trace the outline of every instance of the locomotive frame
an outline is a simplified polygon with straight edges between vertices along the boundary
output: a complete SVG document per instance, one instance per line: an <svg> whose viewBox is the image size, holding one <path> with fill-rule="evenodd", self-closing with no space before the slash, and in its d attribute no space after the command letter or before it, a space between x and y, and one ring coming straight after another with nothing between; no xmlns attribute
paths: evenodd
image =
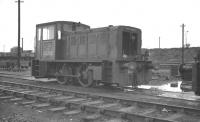
<svg viewBox="0 0 200 122"><path fill-rule="evenodd" d="M146 60L141 53L141 30L137 28L126 26L111 26L99 28L90 29L90 26L80 23L73 22L67 21L55 21L36 25L35 59L32 62L32 75L37 78L42 77L56 77L59 83L63 84L78 83L84 87L88 87L96 83L101 82L105 84L116 84L120 86L127 86L133 84L136 80L140 84L146 84L151 78L151 61ZM135 75L133 74L135 73L137 77L130 77Z"/></svg>

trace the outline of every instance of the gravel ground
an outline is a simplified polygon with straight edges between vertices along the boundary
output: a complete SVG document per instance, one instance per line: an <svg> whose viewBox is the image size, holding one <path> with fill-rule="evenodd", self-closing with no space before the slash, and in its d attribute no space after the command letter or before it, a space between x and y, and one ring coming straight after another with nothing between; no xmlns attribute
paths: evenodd
<svg viewBox="0 0 200 122"><path fill-rule="evenodd" d="M93 115L95 113L82 113L74 115L68 116L63 115L62 112L53 113L51 112L46 111L43 109L35 109L30 106L23 106L16 103L8 103L10 102L3 100L5 101L0 101L0 122L87 122L89 121L84 118L87 116ZM91 121L94 122L130 122L130 121L118 119L119 118L112 118L105 116L101 116L99 119Z"/></svg>
<svg viewBox="0 0 200 122"><path fill-rule="evenodd" d="M30 108L30 106L28 107L22 106L15 103L10 103L6 101L0 101L0 122L75 122L80 121L76 118L63 116L63 115L57 113L43 112L42 111Z"/></svg>

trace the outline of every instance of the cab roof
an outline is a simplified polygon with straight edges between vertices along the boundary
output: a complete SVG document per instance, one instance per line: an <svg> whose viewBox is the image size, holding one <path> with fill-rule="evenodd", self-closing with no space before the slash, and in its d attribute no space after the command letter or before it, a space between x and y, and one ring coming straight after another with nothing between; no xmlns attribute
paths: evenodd
<svg viewBox="0 0 200 122"><path fill-rule="evenodd" d="M46 26L54 24L60 24L58 23L63 24L73 24L85 26L85 27L90 28L90 26L85 24L80 23L80 22L66 21L51 21L53 22L49 22L38 24L37 23L36 27Z"/></svg>

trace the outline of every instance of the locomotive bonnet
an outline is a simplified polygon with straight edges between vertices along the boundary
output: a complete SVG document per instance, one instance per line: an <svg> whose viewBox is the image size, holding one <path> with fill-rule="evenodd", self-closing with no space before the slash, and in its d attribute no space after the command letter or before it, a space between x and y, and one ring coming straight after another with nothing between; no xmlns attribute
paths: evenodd
<svg viewBox="0 0 200 122"><path fill-rule="evenodd" d="M98 83L111 84L116 84L120 86L127 86L132 84L137 81L137 84L146 84L151 78L151 67L152 63L145 58L141 53L141 46L142 42L141 35L141 30L138 28L127 26L112 26L97 28L90 28L90 26L83 24L79 22L61 21L55 21L36 25L36 35L35 58L32 63L32 75L38 78L41 77L52 77L57 78L58 82L62 84L71 84L78 83L85 88ZM130 77L135 74L137 77Z"/></svg>

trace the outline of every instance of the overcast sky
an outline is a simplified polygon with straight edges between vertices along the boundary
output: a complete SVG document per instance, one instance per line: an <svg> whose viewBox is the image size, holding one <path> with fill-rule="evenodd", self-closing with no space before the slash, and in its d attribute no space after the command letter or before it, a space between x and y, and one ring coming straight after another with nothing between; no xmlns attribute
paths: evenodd
<svg viewBox="0 0 200 122"><path fill-rule="evenodd" d="M80 22L91 26L91 28L104 27L110 25L125 25L135 27L142 29L142 48L158 48L159 46L158 40L160 35L161 39L161 48L181 47L181 29L180 25L183 23L186 24L185 30L189 31L187 35L187 42L191 44L191 46L195 47L200 46L200 30L199 32L200 24L200 0L24 0L24 3L21 4L21 35L24 39L24 49L29 49L33 50L34 48L35 25L40 23L54 21L71 21ZM1 14L0 23L0 51L10 51L10 47L17 46L17 23L17 3L15 3L15 0L0 0L0 16Z"/></svg>

